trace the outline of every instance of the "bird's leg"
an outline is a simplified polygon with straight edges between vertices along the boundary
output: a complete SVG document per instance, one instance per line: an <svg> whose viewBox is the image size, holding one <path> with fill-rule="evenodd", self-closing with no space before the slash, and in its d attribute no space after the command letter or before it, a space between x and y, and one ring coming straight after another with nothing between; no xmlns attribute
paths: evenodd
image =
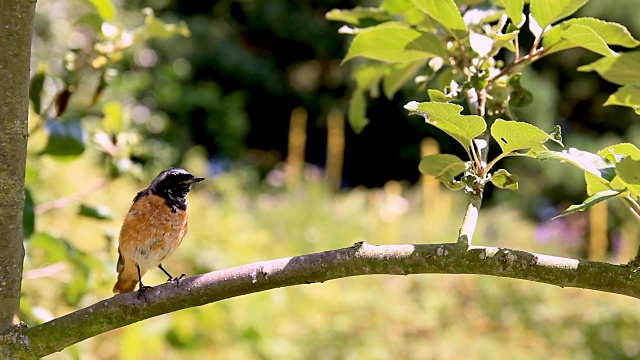
<svg viewBox="0 0 640 360"><path fill-rule="evenodd" d="M158 267L160 269L168 276L168 278L167 282L176 282L177 287L179 287L180 280L186 277L186 275L184 274L182 274L178 277L174 277L163 268L162 264L159 264Z"/></svg>
<svg viewBox="0 0 640 360"><path fill-rule="evenodd" d="M151 288L151 286L147 286L142 283L141 277L141 273L140 268L138 264L136 264L137 271L139 279L139 284L140 284L138 292L138 298L139 300L141 295L142 295L147 303L148 303L148 300L144 292L146 291L144 290Z"/></svg>

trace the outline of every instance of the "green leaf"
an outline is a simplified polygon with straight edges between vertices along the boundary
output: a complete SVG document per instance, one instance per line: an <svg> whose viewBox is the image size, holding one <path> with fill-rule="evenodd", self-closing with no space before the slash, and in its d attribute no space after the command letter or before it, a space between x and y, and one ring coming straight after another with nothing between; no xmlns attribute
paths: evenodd
<svg viewBox="0 0 640 360"><path fill-rule="evenodd" d="M498 0L499 3L504 7L509 18L513 24L520 24L522 21L522 12L524 5L524 0Z"/></svg>
<svg viewBox="0 0 640 360"><path fill-rule="evenodd" d="M560 143L555 138L533 125L527 123L514 121L507 121L497 118L491 128L491 134L501 148L504 153L510 153L518 150L530 148L550 140Z"/></svg>
<svg viewBox="0 0 640 360"><path fill-rule="evenodd" d="M35 230L35 206L33 198L30 189L26 187L25 192L25 203L23 211L23 236L24 240L29 240L33 234Z"/></svg>
<svg viewBox="0 0 640 360"><path fill-rule="evenodd" d="M574 25L580 25L585 26L593 30L606 44L613 45L617 45L632 48L638 46L640 42L633 37L626 27L620 24L612 22L607 22L599 19L587 17L566 20L552 27L544 36L542 44L544 48L548 49L547 54L574 47L581 45L579 43L563 41L562 33Z"/></svg>
<svg viewBox="0 0 640 360"><path fill-rule="evenodd" d="M142 10L145 15L145 20L144 27L146 38L169 38L178 35L185 37L189 37L191 33L185 21L183 21L177 24L166 24L155 16L153 10L150 8L146 8Z"/></svg>
<svg viewBox="0 0 640 360"><path fill-rule="evenodd" d="M85 149L87 139L87 135L83 128L79 119L73 119L63 122L54 118L47 118L45 126L45 130L48 134L48 141L42 153L55 156L77 156L83 153Z"/></svg>
<svg viewBox="0 0 640 360"><path fill-rule="evenodd" d="M529 105L533 100L533 96L531 92L522 86L520 82L521 74L514 74L509 78L508 83L511 89L508 103L510 107L525 107Z"/></svg>
<svg viewBox="0 0 640 360"><path fill-rule="evenodd" d="M609 48L604 40L592 29L584 25L574 24L562 32L561 36L570 42L578 46L594 52L604 56L611 56L617 54Z"/></svg>
<svg viewBox="0 0 640 360"><path fill-rule="evenodd" d="M29 92L29 98L33 104L33 108L36 114L41 114L41 99L44 82L45 78L46 68L46 64L40 64L37 71L31 79L30 83Z"/></svg>
<svg viewBox="0 0 640 360"><path fill-rule="evenodd" d="M361 91L357 90L353 92L352 97L349 104L348 115L348 120L350 125L355 133L361 133L368 124L369 120L366 116L366 99L365 94Z"/></svg>
<svg viewBox="0 0 640 360"><path fill-rule="evenodd" d="M80 204L78 214L82 216L100 220L110 220L114 218L112 211L108 207L104 206L92 206L84 204Z"/></svg>
<svg viewBox="0 0 640 360"><path fill-rule="evenodd" d="M455 177L463 173L470 166L455 155L447 154L436 154L426 156L422 159L419 165L419 169L423 174L433 176L444 184L448 188L452 190L460 190L464 188L464 184L462 182L455 180Z"/></svg>
<svg viewBox="0 0 640 360"><path fill-rule="evenodd" d="M116 8L111 0L85 0L90 4L94 6L98 13L104 21L111 21L114 17L116 13Z"/></svg>
<svg viewBox="0 0 640 360"><path fill-rule="evenodd" d="M344 22L355 26L361 28L374 25L391 20L391 15L386 10L373 7L365 7L357 6L351 10L345 9L334 9L326 13L325 17L327 20Z"/></svg>
<svg viewBox="0 0 640 360"><path fill-rule="evenodd" d="M619 88L614 94L610 95L606 102L605 101L604 106L614 105L625 106L630 107L635 109L640 108L640 85L626 85Z"/></svg>
<svg viewBox="0 0 640 360"><path fill-rule="evenodd" d="M457 6L453 0L412 0L412 3L418 8L433 18L447 28L453 30L459 30L466 31L467 27L463 19Z"/></svg>
<svg viewBox="0 0 640 360"><path fill-rule="evenodd" d="M568 208L562 213L554 218L554 219L574 213L583 211L596 204L601 202L615 197L619 195L625 191L615 190L604 190L596 193L584 200L583 203L576 205L572 205Z"/></svg>
<svg viewBox="0 0 640 360"><path fill-rule="evenodd" d="M584 174L586 185L587 194L590 196L602 191L616 189L612 183L605 181L601 178L594 175L586 171ZM622 185L622 189L626 188ZM613 179L615 180L617 177Z"/></svg>
<svg viewBox="0 0 640 360"><path fill-rule="evenodd" d="M377 98L379 95L379 84L385 72L385 65L378 63L370 63L359 66L354 70L352 75L354 80L355 80L357 89L364 92L368 91L373 98Z"/></svg>
<svg viewBox="0 0 640 360"><path fill-rule="evenodd" d="M435 102L428 102L418 103L412 100L403 107L412 112L409 114L416 114L424 117L426 122L442 130L451 136L463 145L466 149L470 148L472 139L483 133L486 129L486 123L482 117L475 115L461 115L460 113L463 109L461 105Z"/></svg>
<svg viewBox="0 0 640 360"><path fill-rule="evenodd" d="M67 260L68 254L70 250L69 244L64 240L53 236L47 233L34 233L29 242L29 254L33 256L37 254L43 257L44 262L49 263L53 263Z"/></svg>
<svg viewBox="0 0 640 360"><path fill-rule="evenodd" d="M618 176L622 182L627 185L629 190L633 192L636 197L640 196L640 160L636 160L630 157L625 157L616 165L615 171Z"/></svg>
<svg viewBox="0 0 640 360"><path fill-rule="evenodd" d="M455 100L451 98L450 98L444 93L441 91L434 89L428 89L427 91L429 98L430 102L449 102Z"/></svg>
<svg viewBox="0 0 640 360"><path fill-rule="evenodd" d="M587 0L531 0L530 7L531 13L542 29L543 29L557 21L573 14L585 4L589 1Z"/></svg>
<svg viewBox="0 0 640 360"><path fill-rule="evenodd" d="M393 64L388 66L382 81L383 92L388 99L392 99L395 93L408 81L413 78L418 71L426 64L426 60L420 60L410 63L401 63Z"/></svg>
<svg viewBox="0 0 640 360"><path fill-rule="evenodd" d="M443 57L446 53L446 48L440 39L433 34L419 31L399 24L390 22L378 26L370 27L360 32L355 36L343 61L344 63L355 57L362 57L391 63L402 62L410 62L418 60L423 60L430 57Z"/></svg>
<svg viewBox="0 0 640 360"><path fill-rule="evenodd" d="M607 184L613 180L616 175L616 167L614 163L596 154L580 150L573 148L561 152L551 151L544 151L530 152L530 154L540 160L555 159L563 163L569 163L577 167L583 171L592 175L599 181Z"/></svg>
<svg viewBox="0 0 640 360"><path fill-rule="evenodd" d="M507 189L518 193L518 176L514 174L510 174L506 169L500 169L493 173L491 178L491 182L497 187L501 189Z"/></svg>
<svg viewBox="0 0 640 360"><path fill-rule="evenodd" d="M121 133L124 129L124 119L122 111L122 106L120 102L116 100L110 100L103 105L103 109L104 117L102 122L102 126L104 131L110 133Z"/></svg>
<svg viewBox="0 0 640 360"><path fill-rule="evenodd" d="M617 56L609 57L604 57L590 64L582 66L577 69L580 71L595 71L608 81L620 85L640 85L640 52L636 51L632 52L621 53Z"/></svg>
<svg viewBox="0 0 640 360"><path fill-rule="evenodd" d="M617 163L625 157L630 157L636 160L640 160L640 150L634 145L630 143L621 143L612 145L603 149L598 152L598 155L610 161Z"/></svg>

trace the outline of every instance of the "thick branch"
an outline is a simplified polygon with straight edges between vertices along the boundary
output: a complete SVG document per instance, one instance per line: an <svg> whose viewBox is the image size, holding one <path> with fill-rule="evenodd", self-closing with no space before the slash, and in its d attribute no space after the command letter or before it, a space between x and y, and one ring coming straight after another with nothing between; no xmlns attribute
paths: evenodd
<svg viewBox="0 0 640 360"><path fill-rule="evenodd" d="M30 53L32 31L35 7L35 1L25 0L1 0L0 6L0 217L0 334L7 331L18 321L22 271L24 254L22 225L25 189L24 182L26 156L28 111L29 99L28 93L29 85Z"/></svg>
<svg viewBox="0 0 640 360"><path fill-rule="evenodd" d="M202 305L234 297L281 287L319 282L358 275L383 274L402 275L432 273L455 274L481 274L530 280L565 287L573 287L605 291L640 298L640 273L636 274L632 267L542 255L522 251L490 247L468 247L456 244L402 245L379 246L357 243L353 247L250 264L191 277L181 281L179 288L173 283L162 284L146 291L148 303L138 299L136 292L116 296L33 328L25 329L13 336L12 341L20 342L23 346L12 346L13 353L3 354L0 346L0 358L7 356L13 358L41 357L98 334L162 314L190 307ZM6 340L0 337L0 345L9 351Z"/></svg>

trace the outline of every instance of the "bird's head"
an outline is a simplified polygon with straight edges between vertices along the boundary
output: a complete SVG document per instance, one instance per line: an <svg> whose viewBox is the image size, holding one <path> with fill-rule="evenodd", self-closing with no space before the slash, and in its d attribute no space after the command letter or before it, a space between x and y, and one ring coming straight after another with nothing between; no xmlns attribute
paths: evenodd
<svg viewBox="0 0 640 360"><path fill-rule="evenodd" d="M157 177L156 177L148 188L161 196L168 198L184 198L191 189L192 184L204 180L204 178L197 178L185 170L180 168L170 168L159 173Z"/></svg>

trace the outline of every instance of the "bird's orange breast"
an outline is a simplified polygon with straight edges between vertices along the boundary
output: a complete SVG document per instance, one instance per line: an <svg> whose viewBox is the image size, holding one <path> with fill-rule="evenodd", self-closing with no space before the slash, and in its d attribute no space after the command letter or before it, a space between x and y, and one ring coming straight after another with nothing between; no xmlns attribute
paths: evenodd
<svg viewBox="0 0 640 360"><path fill-rule="evenodd" d="M181 243L187 231L188 210L172 209L161 197L150 192L136 199L126 216L120 233L119 246L125 263L134 262L127 265L139 265L142 273L160 264L165 258L173 253Z"/></svg>

